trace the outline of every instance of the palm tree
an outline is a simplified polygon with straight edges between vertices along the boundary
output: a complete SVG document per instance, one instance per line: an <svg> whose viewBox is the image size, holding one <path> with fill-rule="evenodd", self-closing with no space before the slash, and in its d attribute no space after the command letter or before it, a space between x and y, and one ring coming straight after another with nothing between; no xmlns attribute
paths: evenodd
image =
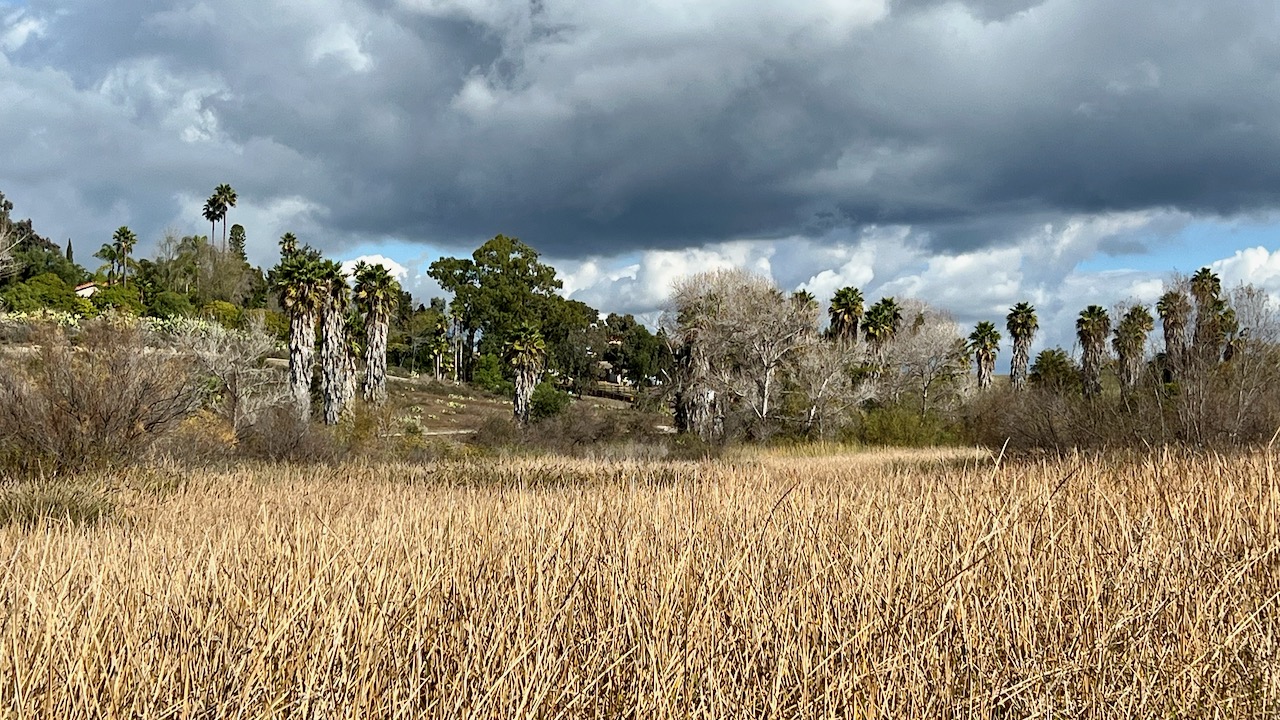
<svg viewBox="0 0 1280 720"><path fill-rule="evenodd" d="M1148 334L1154 329L1154 320L1148 309L1141 304L1128 310L1117 325L1111 345L1119 358L1119 375L1122 388L1128 391L1137 385L1144 359L1144 350Z"/></svg>
<svg viewBox="0 0 1280 720"><path fill-rule="evenodd" d="M885 297L873 304L866 312L862 329L865 337L878 355L882 352L886 344L896 336L901 326L902 318L901 308L893 297Z"/></svg>
<svg viewBox="0 0 1280 720"><path fill-rule="evenodd" d="M1080 371L1074 361L1063 349L1057 347L1042 350L1037 356L1030 368L1028 378L1031 385L1060 394L1072 394L1079 391L1080 381Z"/></svg>
<svg viewBox="0 0 1280 720"><path fill-rule="evenodd" d="M120 226L113 235L113 245L116 251L120 274L124 281L127 288L127 270L129 266L129 256L137 241L137 235L126 226Z"/></svg>
<svg viewBox="0 0 1280 720"><path fill-rule="evenodd" d="M1165 347L1165 359L1170 379L1177 379L1185 362L1187 347L1187 328L1192 307L1186 293L1179 289L1171 289L1162 295L1156 305L1156 309L1161 321Z"/></svg>
<svg viewBox="0 0 1280 720"><path fill-rule="evenodd" d="M543 337L535 326L524 324L517 328L505 346L504 358L514 371L515 377L514 406L514 417L519 424L526 425L529 419L530 403L533 391L541 378L545 356L545 345Z"/></svg>
<svg viewBox="0 0 1280 720"><path fill-rule="evenodd" d="M107 283L112 284L115 280L120 257L118 248L114 245L104 243L100 249L93 256L107 263L99 268L99 273L106 269L107 277Z"/></svg>
<svg viewBox="0 0 1280 720"><path fill-rule="evenodd" d="M829 315L831 323L831 333L834 338L848 342L857 340L864 311L864 299L860 290L853 287L845 287L838 290L833 297L829 309Z"/></svg>
<svg viewBox="0 0 1280 720"><path fill-rule="evenodd" d="M328 294L318 255L310 253L295 253L283 259L274 273L274 282L281 304L290 319L289 340L289 376L291 390L300 418L304 420L310 416L310 389L313 370L316 319Z"/></svg>
<svg viewBox="0 0 1280 720"><path fill-rule="evenodd" d="M278 240L282 258L285 258L298 252L299 248L298 238L291 232L287 232Z"/></svg>
<svg viewBox="0 0 1280 720"><path fill-rule="evenodd" d="M223 224L223 249L225 252L227 237L227 228L226 217L230 208L235 207L238 199L236 192L230 185L225 183L219 185L215 188L214 197L217 198L221 211L221 220Z"/></svg>
<svg viewBox="0 0 1280 720"><path fill-rule="evenodd" d="M987 321L983 321L978 323L969 337L969 350L974 354L977 366L978 384L979 389L986 389L990 387L993 377L995 360L1001 338L1000 334L993 323Z"/></svg>
<svg viewBox="0 0 1280 720"><path fill-rule="evenodd" d="M1111 326L1109 314L1102 306L1091 305L1079 314L1076 325L1077 334L1082 350L1082 364L1081 375L1083 392L1086 397L1094 397L1101 392L1101 371L1106 351L1106 339L1110 332Z"/></svg>
<svg viewBox="0 0 1280 720"><path fill-rule="evenodd" d="M1011 374L1011 385L1016 390L1023 390L1027 383L1031 344L1039 327L1035 307L1026 302L1019 302L1014 306L1006 317L1006 326L1012 343Z"/></svg>
<svg viewBox="0 0 1280 720"><path fill-rule="evenodd" d="M798 306L806 308L816 308L817 304L816 296L811 292L804 290L797 290L791 294L791 300Z"/></svg>
<svg viewBox="0 0 1280 720"><path fill-rule="evenodd" d="M364 387L364 396L367 401L381 404L386 398L386 355L389 320L400 296L400 287L385 266L359 262L355 268L355 298L357 306L363 315L366 333L365 354L366 373Z"/></svg>
<svg viewBox="0 0 1280 720"><path fill-rule="evenodd" d="M349 347L346 330L346 324L350 294L347 277L340 264L331 260L320 261L318 273L323 289L323 300L320 312L321 330L320 362L321 366L321 388L324 405L323 415L325 424L334 426L338 423L345 404L347 383L346 373L348 366L346 359Z"/></svg>
<svg viewBox="0 0 1280 720"><path fill-rule="evenodd" d="M346 351L343 355L344 366L344 381L342 389L342 403L344 407L349 407L356 397L356 388L358 380L358 368L357 359L361 356L363 349L360 339L364 334L363 320L355 309L351 308L347 314L344 322L345 334L347 341Z"/></svg>
<svg viewBox="0 0 1280 720"><path fill-rule="evenodd" d="M1190 283L1191 293L1195 300L1196 320L1193 336L1192 347L1197 360L1211 362L1217 360L1220 329L1221 283L1220 278L1207 267L1203 267L1192 276Z"/></svg>
<svg viewBox="0 0 1280 720"><path fill-rule="evenodd" d="M203 210L203 218L211 223L211 227L210 242L216 237L216 223L225 216L226 209L215 194L208 199L205 204Z"/></svg>

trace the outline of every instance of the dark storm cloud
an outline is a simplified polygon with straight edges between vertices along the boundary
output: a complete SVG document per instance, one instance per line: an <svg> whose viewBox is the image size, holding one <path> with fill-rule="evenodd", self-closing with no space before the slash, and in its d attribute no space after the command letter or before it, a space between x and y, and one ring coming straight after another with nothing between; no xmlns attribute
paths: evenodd
<svg viewBox="0 0 1280 720"><path fill-rule="evenodd" d="M465 245L498 231L519 235L557 257L690 245L736 237L823 236L840 227L909 223L924 231L936 248L952 251L1008 242L1063 214L1157 208L1226 215L1276 207L1280 200L1280 24L1273 3L1134 0L990 0L965 3L922 0L692 2L681 12L645 3L493 0L328 0L312 3L32 0L25 10L0 10L0 18L39 18L44 30L7 49L5 92L35 99L0 107L0 129L26 142L0 168L0 191L19 185L101 212L123 208L142 225L171 218L178 194L202 195L217 182L232 180L243 198L301 198L311 205L328 247L384 236Z"/></svg>

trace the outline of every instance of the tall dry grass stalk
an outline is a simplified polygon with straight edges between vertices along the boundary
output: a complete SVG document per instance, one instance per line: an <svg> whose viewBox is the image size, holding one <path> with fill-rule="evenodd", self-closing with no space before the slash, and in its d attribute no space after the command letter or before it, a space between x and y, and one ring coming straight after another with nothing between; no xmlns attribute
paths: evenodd
<svg viewBox="0 0 1280 720"><path fill-rule="evenodd" d="M498 465L475 461L434 466L260 466L197 477L168 498L135 497L116 520L88 528L54 524L1 530L0 712L9 717L406 717L1037 717L1275 717L1280 709L1280 483L1270 458L1164 455L1124 460L1075 459L1003 464L957 455L898 454L859 458L760 457L696 464L516 459Z"/></svg>

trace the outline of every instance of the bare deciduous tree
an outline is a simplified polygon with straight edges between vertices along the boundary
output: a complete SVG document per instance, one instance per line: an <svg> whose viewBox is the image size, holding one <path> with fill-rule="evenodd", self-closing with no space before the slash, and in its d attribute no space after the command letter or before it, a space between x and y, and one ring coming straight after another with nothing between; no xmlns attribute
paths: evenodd
<svg viewBox="0 0 1280 720"><path fill-rule="evenodd" d="M671 336L679 340L676 356L679 362L678 414L682 427L707 439L717 434L716 424L731 405L743 415L740 420L762 427L772 418L780 391L779 374L786 362L817 342L817 304L783 294L769 279L737 269L701 273L676 282L671 306L663 321Z"/></svg>
<svg viewBox="0 0 1280 720"><path fill-rule="evenodd" d="M217 383L215 409L231 426L238 437L255 423L264 412L284 404L291 396L283 372L265 365L265 357L278 347L278 341L265 328L260 318L254 316L245 330L228 330L214 323L192 323L179 329L175 334L175 343L180 351L189 354L199 372L213 379Z"/></svg>
<svg viewBox="0 0 1280 720"><path fill-rule="evenodd" d="M914 397L922 416L944 402L960 399L969 389L971 380L965 342L959 326L949 313L935 309L919 300L902 300L904 327L885 347L886 371L874 382L876 397L887 402L899 402L905 394Z"/></svg>

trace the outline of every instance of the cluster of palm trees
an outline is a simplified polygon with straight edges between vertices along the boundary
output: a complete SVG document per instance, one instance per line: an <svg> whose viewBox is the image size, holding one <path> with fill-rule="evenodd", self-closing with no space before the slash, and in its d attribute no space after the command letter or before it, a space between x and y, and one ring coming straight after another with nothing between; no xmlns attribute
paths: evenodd
<svg viewBox="0 0 1280 720"><path fill-rule="evenodd" d="M203 217L211 223L211 241L216 235L217 222L223 222L223 250L226 250L227 234L227 224L226 220L229 209L235 207L238 199L236 191L228 184L223 183L218 185L211 196L206 202L203 209Z"/></svg>
<svg viewBox="0 0 1280 720"><path fill-rule="evenodd" d="M111 243L104 243L101 248L94 256L106 263L102 268L106 273L109 285L121 280L127 285L128 270L132 265L130 256L138 239L135 233L126 226L121 226L114 232Z"/></svg>
<svg viewBox="0 0 1280 720"><path fill-rule="evenodd" d="M363 328L365 373L363 391L365 401L380 404L386 399L386 359L388 327L400 295L399 285L386 267L359 262L354 269L354 291L349 284L348 276L339 263L324 258L315 249L300 245L293 233L286 233L280 240L281 260L272 277L282 307L289 317L289 381L291 393L300 419L311 417L311 395L317 322L321 324L320 357L324 423L331 425L338 423L344 411L354 398L356 385L356 360L360 347L356 339Z"/></svg>
<svg viewBox="0 0 1280 720"><path fill-rule="evenodd" d="M1230 360L1236 346L1232 339L1239 331L1234 311L1223 297L1220 278L1207 267L1196 272L1189 281L1189 291L1178 286L1165 293L1156 304L1156 312L1162 322L1165 350L1162 362L1166 382L1176 380L1192 361L1213 362ZM1140 304L1129 307L1113 329L1110 312L1097 304L1087 306L1076 319L1076 335L1082 350L1080 376L1083 395L1094 398L1102 391L1102 372L1107 363L1107 338L1111 336L1111 347L1117 356L1117 374L1122 392L1129 392L1140 383L1148 337L1154 329L1155 318L1148 307ZM882 301L862 315L862 294L855 288L843 288L834 295L830 309L832 334L837 337L856 338L860 321L868 342L882 343L896 331L896 325L885 325L884 308L894 306L892 297ZM1026 388L1031 344L1039 328L1035 307L1020 301L1006 315L1006 327L1012 342L1011 385L1015 391ZM965 345L976 361L979 390L991 387L1001 335L993 322L983 321L977 324ZM1194 310L1194 334L1187 341Z"/></svg>
<svg viewBox="0 0 1280 720"><path fill-rule="evenodd" d="M833 297L829 309L830 333L833 338L847 344L857 343L861 333L879 358L885 347L898 333L903 319L901 307L894 297L885 297L864 310L864 296L858 288L845 287L838 290Z"/></svg>

